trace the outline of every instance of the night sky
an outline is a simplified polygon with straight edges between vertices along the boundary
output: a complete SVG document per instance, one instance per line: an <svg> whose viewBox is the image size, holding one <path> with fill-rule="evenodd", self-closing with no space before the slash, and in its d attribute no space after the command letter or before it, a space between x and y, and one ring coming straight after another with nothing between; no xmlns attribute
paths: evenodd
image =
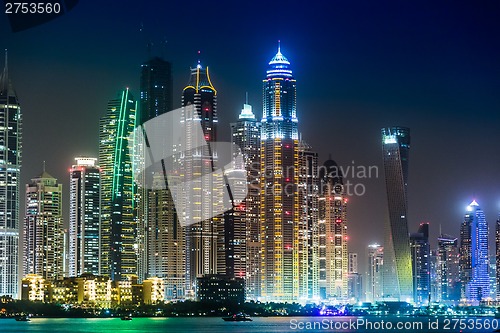
<svg viewBox="0 0 500 333"><path fill-rule="evenodd" d="M398 125L411 127L409 191L409 229L414 232L421 221L430 221L433 248L441 225L443 232L457 236L466 206L475 198L485 211L493 240L494 224L500 208L500 1L494 1L302 1L119 1L101 7L98 1L82 1L64 16L29 30L12 33L6 15L0 14L0 49L8 48L10 75L22 106L24 135L21 197L24 198L24 184L42 171L42 161L46 161L47 171L64 183L65 223L68 218L68 169L77 155L97 156L99 119L104 113L108 102L121 88L130 87L137 99L141 64L148 58L148 41L152 41L151 55L162 55L173 63L175 107L180 107L182 89L189 79L189 69L198 59L197 51L201 49L201 62L210 67L213 82L218 91L220 140L229 141L229 123L236 120L248 90L250 103L260 119L262 112L262 82L268 62L276 52L277 41L281 40L281 52L290 60L297 83L299 129L304 139L318 151L321 163L331 155L341 166L379 166L379 178L350 180L366 185L366 194L349 198L348 217L350 240L349 250L359 252L363 264L367 244L383 241L383 221L388 216L382 163L380 127Z"/></svg>

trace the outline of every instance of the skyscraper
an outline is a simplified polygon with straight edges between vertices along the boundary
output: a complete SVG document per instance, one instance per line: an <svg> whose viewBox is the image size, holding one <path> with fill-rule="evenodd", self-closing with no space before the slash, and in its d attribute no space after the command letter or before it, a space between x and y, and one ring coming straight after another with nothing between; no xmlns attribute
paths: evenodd
<svg viewBox="0 0 500 333"><path fill-rule="evenodd" d="M22 118L20 105L16 94L10 81L8 72L7 51L5 54L5 66L2 74L0 77L0 145L4 147L0 152L0 212L3 212L0 216L0 257L4 261L0 266L0 295L10 295L15 298L18 296L19 270L18 264L19 254L18 250L19 244L19 196L22 142Z"/></svg>
<svg viewBox="0 0 500 333"><path fill-rule="evenodd" d="M376 244L372 244L368 246L368 267L366 283L366 301L371 302L381 301L383 296L383 275L384 253L384 248L380 245Z"/></svg>
<svg viewBox="0 0 500 333"><path fill-rule="evenodd" d="M141 65L140 90L140 100L138 116L138 125L143 125L144 123L173 109L173 100L172 93L173 89L172 76L172 67L170 62L158 57L153 57ZM139 282L148 277L157 275L150 272L148 263L155 259L156 252L150 253L148 251L149 220L154 221L154 217L150 219L148 215L150 211L148 206L150 201L149 196L150 189L146 182L147 177L146 172L153 174L158 177L162 174L161 170L150 169L140 174L141 180L138 184L136 196L137 221L138 225L137 230L138 274ZM144 163L146 159L147 147L138 147L136 154L136 167L143 171ZM161 189L157 187L153 196L161 196L168 207L173 208L173 201L170 193L168 189L164 189L168 193L160 193ZM156 273L158 268L153 269Z"/></svg>
<svg viewBox="0 0 500 333"><path fill-rule="evenodd" d="M186 210L185 221L202 221L186 225L186 239L187 291L193 292L196 288L196 278L209 274L225 273L226 269L225 262L224 230L223 225L224 219L214 214L221 202L222 194L222 179L213 172L217 166L217 153L215 147L217 140L217 92L211 81L208 67L203 67L200 62L192 69L188 85L184 88L182 96L183 116L183 131L191 135L183 148L183 155L180 160L180 168L184 181L191 181L192 185L184 195L185 205L190 208ZM200 141L200 139L209 144L201 148L193 148L191 143ZM204 137L198 139L199 132L191 126L197 126L201 125ZM193 104L194 109L185 107Z"/></svg>
<svg viewBox="0 0 500 333"><path fill-rule="evenodd" d="M444 234L441 234L438 239L437 260L437 301L458 301L460 297L459 255L458 248L458 238Z"/></svg>
<svg viewBox="0 0 500 333"><path fill-rule="evenodd" d="M407 189L408 185L408 163L410 144L410 129L402 127L382 128L382 140L383 158L388 205L389 217L386 221L385 226L384 256L384 298L402 301L408 301L412 299L413 294L412 269L408 225L407 217L408 211Z"/></svg>
<svg viewBox="0 0 500 333"><path fill-rule="evenodd" d="M161 278L164 282L166 300L174 300L183 299L186 294L186 268L185 229L180 225L171 195L170 190L164 188L164 179L163 175L155 175L154 181L152 189L148 190L148 217L147 242L148 276Z"/></svg>
<svg viewBox="0 0 500 333"><path fill-rule="evenodd" d="M302 299L311 299L319 297L319 236L318 215L319 209L318 205L319 193L318 153L312 150L312 147L303 140L300 140L299 145L299 205L300 209L299 230L299 297Z"/></svg>
<svg viewBox="0 0 500 333"><path fill-rule="evenodd" d="M62 198L62 184L58 184L56 179L49 174L45 170L37 177L32 179L30 183L26 185L26 213L24 222L23 245L23 275L34 274L40 275L47 280L52 281L63 277L63 239Z"/></svg>
<svg viewBox="0 0 500 333"><path fill-rule="evenodd" d="M299 182L298 133L298 123L296 105L296 81L293 77L290 63L278 48L278 53L270 60L266 78L263 81L263 111L261 137L261 205L260 213L261 225L262 262L261 267L261 300L287 301L297 300L299 296L299 203L298 186Z"/></svg>
<svg viewBox="0 0 500 333"><path fill-rule="evenodd" d="M100 168L96 164L97 158L79 157L75 158L76 163L70 170L70 203L69 226L69 252L68 259L69 263L68 274L72 277L81 275L85 273L90 273L94 275L99 275L100 261L99 263L100 253Z"/></svg>
<svg viewBox="0 0 500 333"><path fill-rule="evenodd" d="M362 275L358 271L358 254L353 252L349 252L348 257L348 298L353 301L357 302L364 299L363 294L363 288Z"/></svg>
<svg viewBox="0 0 500 333"><path fill-rule="evenodd" d="M319 245L320 249L320 279L319 281L321 297L327 299L346 300L348 296L348 257L347 234L347 200L345 190L343 184L343 175L341 170L333 160L327 160L320 170L321 190L322 194L319 203L319 237L320 241Z"/></svg>
<svg viewBox="0 0 500 333"><path fill-rule="evenodd" d="M246 170L247 176L247 187L248 193L246 199L235 209L239 209L240 222L232 222L235 229L232 233L236 233L233 238L227 238L228 247L233 247L233 253L229 253L228 257L232 256L237 263L234 267L234 274L239 277L243 274L245 278L246 298L256 300L260 295L260 250L261 246L260 241L260 225L259 221L260 191L260 127L261 123L256 119L251 106L247 101L243 106L237 122L231 124L231 135L233 144L239 147L244 157L245 165L241 166ZM230 223L225 223L226 234L231 228ZM231 262L227 262L227 267L231 266ZM233 151L233 156L237 153ZM245 238L244 243L241 238ZM237 219L238 215L233 216ZM235 212L227 212L230 214ZM245 265L244 270L242 265Z"/></svg>
<svg viewBox="0 0 500 333"><path fill-rule="evenodd" d="M108 276L117 281L124 279L137 274L136 235L136 221L134 211L134 203L135 191L132 166L133 158L132 154L128 147L128 138L136 126L136 116L137 104L134 98L127 88L119 93L117 98L109 101L106 113L100 120L99 162L101 170L101 274Z"/></svg>
<svg viewBox="0 0 500 333"><path fill-rule="evenodd" d="M420 224L418 231L410 235L410 240L412 260L413 291L413 299L416 304L427 304L429 300L430 286L430 254L429 231L429 223L424 222Z"/></svg>
<svg viewBox="0 0 500 333"><path fill-rule="evenodd" d="M489 272L488 241L488 227L484 213L475 200L468 207L461 227L460 244L460 263L462 290L462 295L468 302L478 302L488 297L490 293Z"/></svg>
<svg viewBox="0 0 500 333"><path fill-rule="evenodd" d="M496 222L495 229L495 242L496 248L495 255L496 259L495 261L496 267L496 286L497 284L496 292L496 301L500 300L500 217L499 217Z"/></svg>

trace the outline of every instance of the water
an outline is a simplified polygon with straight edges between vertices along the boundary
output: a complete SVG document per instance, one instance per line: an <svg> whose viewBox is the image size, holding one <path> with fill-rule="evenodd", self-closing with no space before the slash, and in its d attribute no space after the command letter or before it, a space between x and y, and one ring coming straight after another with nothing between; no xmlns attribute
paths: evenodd
<svg viewBox="0 0 500 333"><path fill-rule="evenodd" d="M437 330L428 330L429 321L435 322L436 318L414 318L380 317L376 318L336 317L279 317L253 318L253 322L224 322L221 318L209 317L199 317L195 318L135 318L131 321L123 321L118 318L63 318L59 319L35 318L28 322L18 322L13 319L0 319L0 332L4 333L19 332L45 332L94 333L127 332L154 333L158 332L165 333L189 332L226 333L251 333L255 332L264 333L291 332L378 332L382 333L389 332L415 333L419 332L440 333L460 332L459 323L470 325L462 332L490 332L494 331L490 325L488 329L477 329L475 319L470 319L470 322L449 322L447 330L442 328L445 318L439 318L441 328ZM403 321L410 325L418 322L422 322L423 328L418 327L401 329L394 327L390 330L374 326L370 329L360 326L358 330L348 329L335 329L334 325L347 324L358 320L370 320L373 325L380 324L383 319L385 323L390 322L393 326L399 321ZM499 325L495 328L500 328L500 321L492 318L481 318L480 321L484 324L487 320L489 324Z"/></svg>

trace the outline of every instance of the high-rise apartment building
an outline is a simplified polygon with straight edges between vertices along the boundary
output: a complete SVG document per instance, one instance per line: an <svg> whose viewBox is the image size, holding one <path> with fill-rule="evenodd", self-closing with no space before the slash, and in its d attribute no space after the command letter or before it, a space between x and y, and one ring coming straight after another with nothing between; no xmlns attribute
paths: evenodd
<svg viewBox="0 0 500 333"><path fill-rule="evenodd" d="M311 146L307 144L304 140L300 140L299 145L299 205L300 209L299 224L299 297L305 300L319 297L319 227L318 223L319 211L319 184L318 153L312 150Z"/></svg>
<svg viewBox="0 0 500 333"><path fill-rule="evenodd" d="M410 241L412 260L413 291L413 299L416 304L428 304L430 292L430 256L429 229L429 223L424 222L420 224L417 232L410 235Z"/></svg>
<svg viewBox="0 0 500 333"><path fill-rule="evenodd" d="M217 168L218 158L216 149L218 120L217 111L217 91L211 81L208 67L203 67L200 62L191 70L190 79L182 94L183 117L181 127L188 137L185 147L182 147L183 154L179 161L181 178L185 182L190 181L191 185L183 196L186 227L186 271L187 291L191 295L196 289L196 278L209 274L225 273L226 269L225 258L226 254L224 240L224 218L214 212L221 211L220 206L222 202L222 188L223 180L220 174L213 172ZM204 141L208 144L202 147L193 147L194 142ZM201 125L201 132L195 127ZM195 108L186 107L191 105ZM203 134L203 138L198 137Z"/></svg>
<svg viewBox="0 0 500 333"><path fill-rule="evenodd" d="M368 246L368 268L366 282L366 301L371 302L375 302L383 300L383 270L382 270L384 262L384 249L381 245L377 244L372 244Z"/></svg>
<svg viewBox="0 0 500 333"><path fill-rule="evenodd" d="M30 183L26 185L26 213L24 222L23 243L23 275L34 274L41 276L46 280L53 281L63 277L63 234L64 230L63 226L62 209L62 184L58 184L56 179L44 171L37 177L32 179Z"/></svg>
<svg viewBox="0 0 500 333"><path fill-rule="evenodd" d="M348 258L347 235L347 199L343 183L343 176L341 170L333 160L327 160L321 168L319 173L320 177L320 190L322 194L319 201L319 218L318 222L319 232L319 275L320 297L324 299L346 300L348 296Z"/></svg>
<svg viewBox="0 0 500 333"><path fill-rule="evenodd" d="M68 261L68 273L70 277L80 276L85 273L89 273L95 275L99 275L100 261L99 263L100 253L100 169L96 162L97 158L81 157L75 158L76 164L71 167L70 172L70 203L68 239L69 244Z"/></svg>
<svg viewBox="0 0 500 333"><path fill-rule="evenodd" d="M495 255L496 261L495 259L496 271L496 301L500 300L500 218L498 218L495 225Z"/></svg>
<svg viewBox="0 0 500 333"><path fill-rule="evenodd" d="M436 268L437 274L437 290L436 294L437 298L436 301L444 302L445 301L455 302L460 300L460 286L459 263L458 238L444 234L441 234L438 239L437 260Z"/></svg>
<svg viewBox="0 0 500 333"><path fill-rule="evenodd" d="M231 124L231 133L232 143L240 149L244 157L244 166L239 166L246 170L247 178L246 186L248 193L246 198L241 204L228 214L234 214L234 222L226 221L225 226L225 235L232 231L235 236L226 238L226 250L228 254L226 260L227 267L231 267L231 257L234 263L233 274L237 277L245 277L246 298L256 300L260 295L260 265L261 261L260 254L260 225L259 221L260 197L260 127L261 123L256 119L251 106L247 102L243 106L237 122Z"/></svg>
<svg viewBox="0 0 500 333"><path fill-rule="evenodd" d="M0 76L0 144L3 148L0 152L0 212L3 212L0 216L0 258L4 261L0 265L0 295L9 295L17 299L19 292L19 240L19 224L20 178L22 143L22 118L21 109L18 98L9 78L7 56L7 50L5 56L5 64L3 72Z"/></svg>

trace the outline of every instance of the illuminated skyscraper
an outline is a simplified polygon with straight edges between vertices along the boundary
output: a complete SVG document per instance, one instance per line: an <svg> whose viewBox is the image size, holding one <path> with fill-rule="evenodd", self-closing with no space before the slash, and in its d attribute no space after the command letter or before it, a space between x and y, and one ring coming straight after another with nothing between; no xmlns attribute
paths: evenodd
<svg viewBox="0 0 500 333"><path fill-rule="evenodd" d="M185 229L180 225L171 195L170 190L164 188L164 179L163 175L156 175L152 188L148 192L148 240L147 246L148 274L153 277L161 278L164 282L166 300L176 300L185 298L186 278L186 269Z"/></svg>
<svg viewBox="0 0 500 333"><path fill-rule="evenodd" d="M368 245L368 267L366 283L366 301L373 302L382 301L383 291L383 275L384 253L384 248L380 245L376 244Z"/></svg>
<svg viewBox="0 0 500 333"><path fill-rule="evenodd" d="M411 300L413 296L412 265L407 217L408 211L407 189L408 185L408 163L410 144L410 129L402 127L382 128L382 138L383 158L389 213L389 218L385 224L384 261L384 298L394 300L404 301Z"/></svg>
<svg viewBox="0 0 500 333"><path fill-rule="evenodd" d="M488 226L483 212L475 200L468 207L461 227L460 244L460 263L462 290L462 297L471 302L477 302L488 297L490 293L489 272L488 241Z"/></svg>
<svg viewBox="0 0 500 333"><path fill-rule="evenodd" d="M437 261L437 297L436 301L440 302L445 301L458 301L460 298L460 288L459 265L458 238L443 234L442 234L438 238Z"/></svg>
<svg viewBox="0 0 500 333"><path fill-rule="evenodd" d="M109 101L107 111L100 121L99 162L101 169L101 275L109 276L114 280L118 281L137 274L136 235L136 222L134 211L134 203L135 192L132 167L133 157L128 148L128 138L136 126L136 116L137 104L134 98L127 88L119 93L118 98Z"/></svg>
<svg viewBox="0 0 500 333"><path fill-rule="evenodd" d="M81 275L85 273L90 273L94 275L99 275L100 241L99 233L100 229L100 169L96 164L97 158L80 157L75 158L76 163L70 170L70 204L69 227L69 270L68 274L72 277Z"/></svg>
<svg viewBox="0 0 500 333"><path fill-rule="evenodd" d="M222 179L213 172L217 166L217 152L214 144L217 140L217 92L210 79L208 67L204 67L198 62L197 66L191 69L189 84L184 88L182 97L183 115L183 131L188 134L190 139L182 149L183 155L180 160L182 176L185 180L192 181L192 187L188 188L184 198L187 207L185 219L189 222L186 231L186 239L187 291L194 291L196 287L196 278L209 274L225 273L226 269L225 262L224 230L223 225L224 219L214 214L221 202L222 196ZM203 140L209 144L201 148L193 148L191 143ZM195 137L200 134L193 126L197 126L201 124L204 138ZM190 105L194 105L194 113L190 113L191 108L185 108ZM192 224L188 221L201 221Z"/></svg>
<svg viewBox="0 0 500 333"><path fill-rule="evenodd" d="M496 250L495 255L496 261L495 259L496 271L496 286L497 284L496 291L496 301L500 300L500 218L498 218L496 222L495 231L495 240Z"/></svg>
<svg viewBox="0 0 500 333"><path fill-rule="evenodd" d="M244 202L225 214L226 221L225 225L226 245L226 265L229 270L228 275L233 274L237 277L245 277L246 298L256 300L260 295L260 250L261 246L260 241L259 207L260 199L260 123L256 118L249 103L245 103L242 109L237 122L231 124L232 143L240 148L244 157L245 165L239 166L247 171L247 185L248 194ZM233 156L238 152L233 152Z"/></svg>
<svg viewBox="0 0 500 333"><path fill-rule="evenodd" d="M347 300L348 294L348 257L347 234L347 200L345 190L343 184L343 176L341 170L333 160L327 160L324 164L319 173L321 181L321 198L319 207L320 271L320 294L322 298L340 300Z"/></svg>
<svg viewBox="0 0 500 333"><path fill-rule="evenodd" d="M298 188L299 181L298 132L298 121L296 113L296 81L293 77L290 63L278 48L278 53L271 59L267 72L267 77L263 81L263 111L261 137L261 207L260 211L262 255L261 278L261 299L265 300L286 301L298 300L299 294L299 225L300 214Z"/></svg>
<svg viewBox="0 0 500 333"><path fill-rule="evenodd" d="M421 223L417 232L410 235L410 241L412 260L413 291L413 299L416 304L427 304L429 299L430 287L430 254L429 231L429 223Z"/></svg>
<svg viewBox="0 0 500 333"><path fill-rule="evenodd" d="M173 109L173 100L172 93L173 89L172 76L172 67L170 62L158 57L154 57L141 65L140 90L140 100L138 116L138 125L142 125L146 122L155 118ZM140 174L140 181L138 185L136 196L137 221L138 225L137 230L138 262L137 269L139 282L149 277L160 276L150 272L148 263L154 261L155 252L149 254L148 249L150 229L148 221L155 223L154 217L151 219L147 216L150 211L148 198L150 190L147 179L147 172L158 177L162 174L162 170L150 169ZM140 170L144 170L144 165L148 151L148 147L137 146L136 167ZM160 193L161 189L157 187L153 196L161 196L170 210L173 206L173 201L169 190L164 188L167 193ZM159 268L152 269L157 272Z"/></svg>
<svg viewBox="0 0 500 333"><path fill-rule="evenodd" d="M299 145L299 205L300 209L299 224L299 297L302 299L311 299L319 297L319 242L318 209L319 189L318 160L318 153L313 150L304 140L300 140Z"/></svg>
<svg viewBox="0 0 500 333"><path fill-rule="evenodd" d="M26 213L24 222L23 261L23 275L36 274L47 280L52 281L63 277L63 240L64 234L62 212L62 184L58 184L56 179L45 171L37 177L32 179L30 183L26 185Z"/></svg>
<svg viewBox="0 0 500 333"><path fill-rule="evenodd" d="M5 66L3 72L0 76L0 145L5 148L0 149L0 257L4 261L0 265L0 295L10 295L15 298L18 297L19 269L18 265L19 255L19 196L22 142L22 118L20 105L16 94L11 84L8 73L7 52L5 53Z"/></svg>

